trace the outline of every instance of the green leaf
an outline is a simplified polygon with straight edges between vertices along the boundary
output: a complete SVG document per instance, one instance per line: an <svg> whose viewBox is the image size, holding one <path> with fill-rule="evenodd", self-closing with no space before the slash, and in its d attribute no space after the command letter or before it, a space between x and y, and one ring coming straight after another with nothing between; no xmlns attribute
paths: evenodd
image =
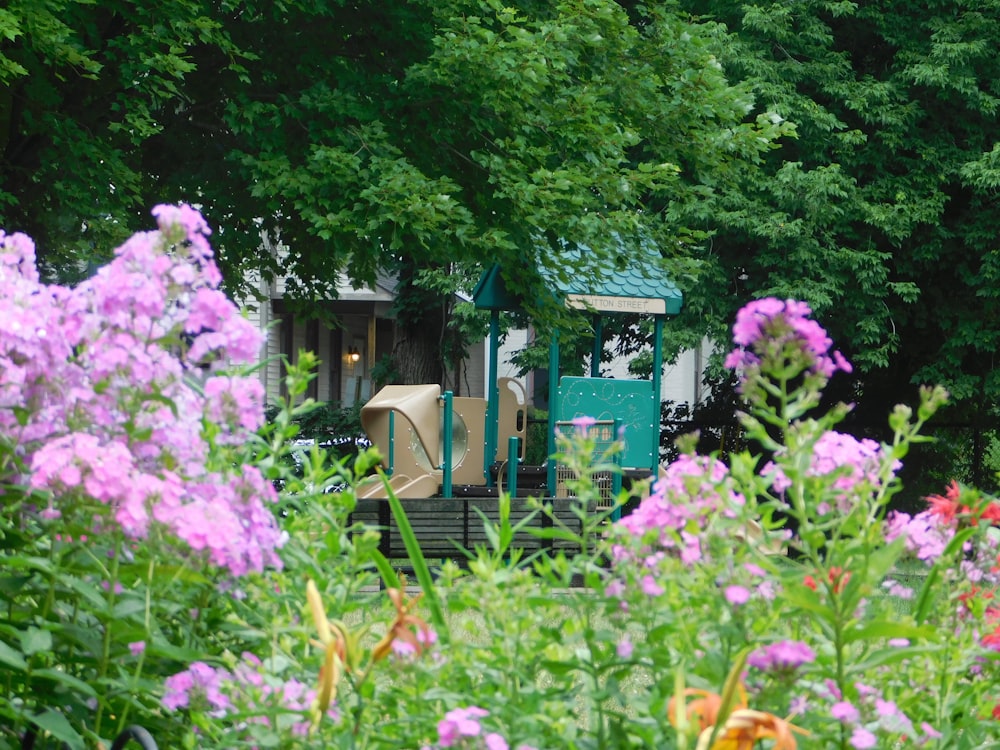
<svg viewBox="0 0 1000 750"><path fill-rule="evenodd" d="M0 663L3 663L12 668L22 671L27 671L28 666L23 657L22 653L13 649L4 642L0 640Z"/></svg>
<svg viewBox="0 0 1000 750"><path fill-rule="evenodd" d="M376 549L372 548L369 554L385 583L386 587L393 588L399 588L400 582L397 574L393 567L386 557Z"/></svg>
<svg viewBox="0 0 1000 750"><path fill-rule="evenodd" d="M891 648L879 649L870 653L865 659L852 659L847 666L847 672L863 674L871 669L922 656L929 656L939 652L939 648L935 646L917 647L910 646L902 648Z"/></svg>
<svg viewBox="0 0 1000 750"><path fill-rule="evenodd" d="M431 614L431 618L438 633L446 642L449 641L447 624L434 582L419 543L409 522L402 504L396 495L384 474L380 470L380 475L385 485L389 504L396 521L399 534L404 543Z"/></svg>
<svg viewBox="0 0 1000 750"><path fill-rule="evenodd" d="M940 576L940 568L936 563L931 569L926 577L915 602L913 611L915 620L918 624L925 621L929 613L930 606L933 600L937 580Z"/></svg>
<svg viewBox="0 0 1000 750"><path fill-rule="evenodd" d="M51 650L52 646L52 636L49 631L40 629L36 627L30 627L20 633L20 638L22 651L25 656L30 656L34 654Z"/></svg>
<svg viewBox="0 0 1000 750"><path fill-rule="evenodd" d="M49 680L65 686L77 693L89 697L96 697L97 693L91 685L84 681L74 676L60 670L48 668L43 668L32 672L32 676Z"/></svg>
<svg viewBox="0 0 1000 750"><path fill-rule="evenodd" d="M933 637L935 632L933 628L914 625L897 621L884 620L880 621L868 622L862 626L847 629L844 635L845 643L850 643L855 641L880 638L904 638L921 639Z"/></svg>
<svg viewBox="0 0 1000 750"><path fill-rule="evenodd" d="M52 709L48 709L40 714L33 715L30 719L38 728L55 739L66 744L73 750L82 750L85 746L83 738L68 721L64 715Z"/></svg>
<svg viewBox="0 0 1000 750"><path fill-rule="evenodd" d="M134 596L129 596L116 602L113 612L115 619L123 620L131 617L135 615L145 615L146 604L144 599Z"/></svg>
<svg viewBox="0 0 1000 750"><path fill-rule="evenodd" d="M785 591L784 596L785 600L792 606L811 612L820 616L827 622L833 622L834 618L834 612L830 607L822 603L819 599L819 595L810 589L803 591L798 590L798 587L793 587L789 586Z"/></svg>

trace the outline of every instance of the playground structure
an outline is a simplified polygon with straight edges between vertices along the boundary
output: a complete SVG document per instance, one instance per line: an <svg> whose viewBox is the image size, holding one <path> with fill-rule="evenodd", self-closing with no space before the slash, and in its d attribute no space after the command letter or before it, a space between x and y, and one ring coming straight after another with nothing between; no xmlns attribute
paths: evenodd
<svg viewBox="0 0 1000 750"><path fill-rule="evenodd" d="M555 455L557 429L566 430L575 418L588 417L597 421L590 429L601 447L620 437L625 447L616 459L623 472L648 476L657 474L659 468L660 410L663 326L666 318L680 312L682 295L661 269L658 253L644 245L623 254L630 259L623 269L608 263L596 280L574 278L567 284L549 275L550 284L567 306L586 311L594 328L594 346L589 377L560 376L559 332L552 334L549 355L549 409L546 456ZM527 397L518 380L497 377L501 312L521 309L519 300L508 292L498 265L485 271L472 296L477 307L491 312L489 392L486 399L456 397L436 385L386 386L361 408L361 421L368 438L379 448L390 488L401 499L446 498L495 495L507 469L507 489L515 494L526 446ZM653 320L653 366L650 380L605 378L600 375L603 317L625 313L649 315ZM544 467L534 467L534 474L544 476L544 496L566 497L566 481L561 469L551 457ZM385 498L387 490L381 479L373 479L357 489L360 499ZM565 266L574 268L587 248L565 252ZM620 487L620 471L608 488L609 493Z"/></svg>

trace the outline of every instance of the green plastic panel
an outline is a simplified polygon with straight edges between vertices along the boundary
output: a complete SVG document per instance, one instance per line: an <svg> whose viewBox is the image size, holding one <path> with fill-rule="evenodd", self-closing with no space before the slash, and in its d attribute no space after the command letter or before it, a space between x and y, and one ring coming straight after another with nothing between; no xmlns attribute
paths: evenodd
<svg viewBox="0 0 1000 750"><path fill-rule="evenodd" d="M610 420L617 419L624 428L625 448L620 465L629 468L653 466L653 451L658 449L659 427L658 409L659 401L653 399L652 382L643 380L629 380L567 376L560 380L558 392L558 408L557 421L570 421L577 417L591 417L598 420Z"/></svg>

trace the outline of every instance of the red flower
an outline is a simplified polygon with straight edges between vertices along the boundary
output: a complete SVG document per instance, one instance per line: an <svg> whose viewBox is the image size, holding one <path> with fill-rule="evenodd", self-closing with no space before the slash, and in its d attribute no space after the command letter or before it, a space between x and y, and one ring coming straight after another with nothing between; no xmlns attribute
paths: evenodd
<svg viewBox="0 0 1000 750"><path fill-rule="evenodd" d="M958 503L961 491L957 481L952 480L944 496L938 495L931 495L926 498L930 507L929 509L932 515L939 516L942 522L946 524L953 524L956 514L963 512L967 512L969 508L962 508Z"/></svg>
<svg viewBox="0 0 1000 750"><path fill-rule="evenodd" d="M833 587L833 591L838 594L842 592L844 588L847 584L851 576L850 571L845 571L841 568L836 566L829 569L828 578Z"/></svg>
<svg viewBox="0 0 1000 750"><path fill-rule="evenodd" d="M982 513L980 516L981 519L989 521L993 523L1000 521L1000 503L995 502L991 502Z"/></svg>
<svg viewBox="0 0 1000 750"><path fill-rule="evenodd" d="M851 577L850 571L844 571L841 567L835 566L828 571L827 578L832 585L833 593L837 594L841 593ZM806 575L803 579L803 584L814 591L818 590L818 581L811 575Z"/></svg>

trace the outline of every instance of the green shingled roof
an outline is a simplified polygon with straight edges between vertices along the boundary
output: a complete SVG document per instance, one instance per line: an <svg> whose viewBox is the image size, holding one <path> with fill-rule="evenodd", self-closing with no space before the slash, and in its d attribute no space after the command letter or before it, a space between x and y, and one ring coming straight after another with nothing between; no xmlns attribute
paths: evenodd
<svg viewBox="0 0 1000 750"><path fill-rule="evenodd" d="M567 247L559 254L556 268L546 267L541 270L551 288L576 306L592 307L604 312L643 312L642 304L631 304L626 301L649 300L662 301L662 311L657 307L658 314L675 315L679 313L683 302L682 293L661 268L659 253L646 242L627 248L619 241L618 263L613 258L593 259L591 250L585 246ZM493 266L483 274L473 294L476 306L485 309L511 310L520 307L517 298L506 289L499 266ZM616 305L604 297L622 301Z"/></svg>

